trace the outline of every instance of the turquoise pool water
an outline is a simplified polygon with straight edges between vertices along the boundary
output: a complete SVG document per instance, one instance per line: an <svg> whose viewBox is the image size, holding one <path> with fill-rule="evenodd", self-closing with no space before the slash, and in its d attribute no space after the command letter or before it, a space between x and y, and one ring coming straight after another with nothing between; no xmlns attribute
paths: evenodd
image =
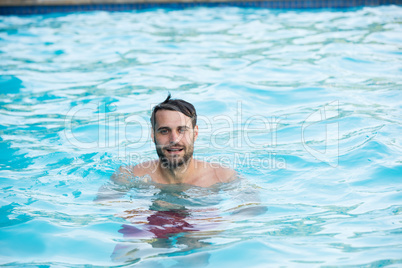
<svg viewBox="0 0 402 268"><path fill-rule="evenodd" d="M402 153L401 135L402 73L402 9L399 5L342 10L279 10L227 8L205 8L114 13L102 12L0 17L0 228L0 264L9 267L106 267L318 267L322 266L397 267L402 265ZM195 148L197 158L230 165L245 178L229 184L206 188L152 185L135 177L127 188L108 184L110 175L122 164L132 164L157 157L148 135L150 108L165 98L169 90L174 97L193 102L199 113L200 135ZM100 187L108 199L94 202Z"/></svg>

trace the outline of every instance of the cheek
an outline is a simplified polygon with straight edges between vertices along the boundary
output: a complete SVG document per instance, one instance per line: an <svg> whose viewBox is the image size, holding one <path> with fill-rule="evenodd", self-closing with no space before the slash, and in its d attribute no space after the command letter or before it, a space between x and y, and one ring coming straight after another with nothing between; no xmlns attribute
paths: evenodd
<svg viewBox="0 0 402 268"><path fill-rule="evenodd" d="M193 143L194 139L194 133L189 133L184 136L184 141L185 139L186 143Z"/></svg>
<svg viewBox="0 0 402 268"><path fill-rule="evenodd" d="M155 135L155 137L154 142L159 144L163 144L166 139L163 135Z"/></svg>

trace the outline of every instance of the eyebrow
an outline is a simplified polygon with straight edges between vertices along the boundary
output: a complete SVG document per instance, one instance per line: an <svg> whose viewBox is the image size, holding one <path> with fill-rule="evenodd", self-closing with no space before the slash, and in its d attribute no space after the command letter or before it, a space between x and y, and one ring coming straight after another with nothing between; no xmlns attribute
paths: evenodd
<svg viewBox="0 0 402 268"><path fill-rule="evenodd" d="M159 127L157 130L157 131L166 129L169 130L172 128L165 126L161 126L163 127ZM190 129L188 126L184 125L182 126L178 126L178 128L181 128Z"/></svg>

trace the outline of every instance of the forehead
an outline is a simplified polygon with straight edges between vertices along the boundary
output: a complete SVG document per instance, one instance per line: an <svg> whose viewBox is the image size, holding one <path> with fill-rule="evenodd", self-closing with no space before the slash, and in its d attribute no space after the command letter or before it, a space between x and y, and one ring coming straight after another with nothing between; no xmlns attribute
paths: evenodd
<svg viewBox="0 0 402 268"><path fill-rule="evenodd" d="M156 112L155 117L155 126L156 128L163 127L168 127L173 128L179 126L188 126L190 127L192 125L191 118L178 111L164 110L160 110Z"/></svg>

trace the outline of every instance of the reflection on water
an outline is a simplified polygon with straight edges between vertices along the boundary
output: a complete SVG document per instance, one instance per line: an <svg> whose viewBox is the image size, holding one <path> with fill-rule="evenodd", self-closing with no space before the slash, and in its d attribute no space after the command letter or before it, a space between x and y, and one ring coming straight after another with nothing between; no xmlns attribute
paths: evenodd
<svg viewBox="0 0 402 268"><path fill-rule="evenodd" d="M260 205L258 193L243 179L239 179L231 183L218 185L208 188L204 188L187 185L169 185L153 184L143 178L133 177L131 180L136 187L129 189L128 187L109 183L100 188L97 201L106 204L111 200L128 193L131 195L131 202L133 207L137 207L136 202L143 191L154 190L150 205L144 209L136 208L123 211L119 216L126 221L118 231L123 237L115 247L111 258L116 262L135 263L147 256L176 256L185 255L196 252L204 252L194 259L190 258L180 260L180 265L191 265L191 267L197 267L208 264L210 254L205 251L214 247L214 243L211 242L223 232L230 222L239 219L243 220L263 214L268 210L265 206ZM230 200L229 209L223 210L223 206L225 202L225 196Z"/></svg>
<svg viewBox="0 0 402 268"><path fill-rule="evenodd" d="M112 258L118 261L132 262L140 257L136 256L138 249L137 244L129 245L130 241L137 239L150 244L154 248L177 249L176 253L198 249L211 244L201 240L209 238L205 235L195 235L193 233L201 230L203 226L198 226L197 222L204 220L210 224L213 220L209 219L197 219L197 212L189 210L184 206L174 204L164 201L163 195L158 195L149 209L150 215L146 217L146 221L141 224L133 225L142 218L144 212L135 210L125 211L125 218L129 220L132 224L124 224L118 232L123 234L123 238L127 241L125 244L118 244L112 254Z"/></svg>

